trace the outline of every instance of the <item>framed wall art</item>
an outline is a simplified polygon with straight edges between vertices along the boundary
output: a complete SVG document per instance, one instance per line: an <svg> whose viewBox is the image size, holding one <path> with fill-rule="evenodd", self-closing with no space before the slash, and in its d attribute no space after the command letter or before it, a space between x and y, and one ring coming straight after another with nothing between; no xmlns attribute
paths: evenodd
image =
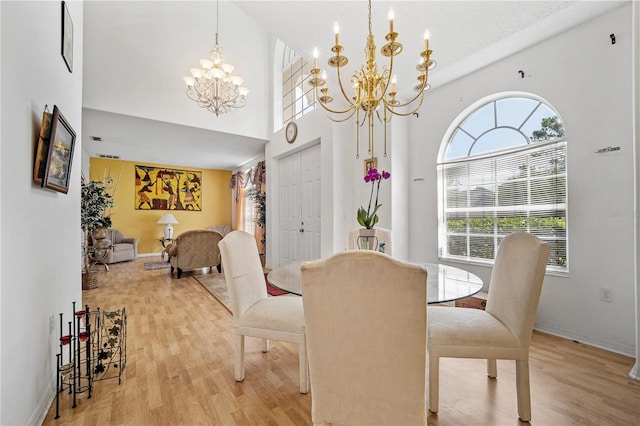
<svg viewBox="0 0 640 426"><path fill-rule="evenodd" d="M69 72L73 73L73 23L66 2L62 0L61 5L62 34L61 32L61 54L65 62Z"/></svg>
<svg viewBox="0 0 640 426"><path fill-rule="evenodd" d="M67 194L68 191L76 133L62 114L57 106L55 105L51 119L51 127L46 166L42 182L42 186L49 189Z"/></svg>
<svg viewBox="0 0 640 426"><path fill-rule="evenodd" d="M45 172L49 148L49 142L51 127L52 113L48 111L47 105L43 113L39 136L36 147L35 153L33 175L33 180L41 186Z"/></svg>
<svg viewBox="0 0 640 426"><path fill-rule="evenodd" d="M364 175L366 176L370 169L377 169L377 157L371 157L373 158L365 159L364 162Z"/></svg>
<svg viewBox="0 0 640 426"><path fill-rule="evenodd" d="M202 211L202 171L196 171L161 168L151 166L135 165L135 197L135 210L175 210Z"/></svg>

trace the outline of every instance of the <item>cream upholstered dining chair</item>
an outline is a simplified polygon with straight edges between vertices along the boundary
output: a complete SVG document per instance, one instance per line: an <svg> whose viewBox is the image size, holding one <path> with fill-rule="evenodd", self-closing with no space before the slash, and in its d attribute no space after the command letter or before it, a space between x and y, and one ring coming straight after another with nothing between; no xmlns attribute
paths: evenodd
<svg viewBox="0 0 640 426"><path fill-rule="evenodd" d="M426 270L414 265L401 262L385 254L372 251L356 250L342 252L329 258L303 264L301 268L304 311L306 324L312 401L312 420L314 424L425 424L426 418Z"/></svg>
<svg viewBox="0 0 640 426"><path fill-rule="evenodd" d="M264 275L254 236L243 231L232 231L219 242L223 268L233 316L235 339L235 381L244 381L244 346L245 336L263 339L263 351L268 352L268 339L297 343L299 348L300 393L308 393L309 387L305 326L302 299L298 297L267 297Z"/></svg>
<svg viewBox="0 0 640 426"><path fill-rule="evenodd" d="M487 302L485 311L476 309L437 306L428 309L429 319L427 349L429 353L429 410L437 413L439 394L439 357L465 358L487 358L487 374L494 379L497 375L496 359L507 359L516 361L516 383L519 418L524 421L530 421L531 415L529 372L529 347L550 249L548 244L531 234L522 232L508 234L499 246L492 272Z"/></svg>
<svg viewBox="0 0 640 426"><path fill-rule="evenodd" d="M383 242L385 246L385 253L393 257L393 252L392 231L388 229L377 227L375 227L376 233L378 240L378 246ZM353 250L358 249L358 239L360 228L349 231L349 250ZM376 251L380 248L378 247Z"/></svg>

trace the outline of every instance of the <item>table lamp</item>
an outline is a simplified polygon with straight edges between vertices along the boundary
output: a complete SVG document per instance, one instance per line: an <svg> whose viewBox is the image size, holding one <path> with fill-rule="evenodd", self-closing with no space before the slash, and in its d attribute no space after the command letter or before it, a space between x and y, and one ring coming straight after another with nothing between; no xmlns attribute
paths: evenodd
<svg viewBox="0 0 640 426"><path fill-rule="evenodd" d="M177 224L178 222L174 216L172 214L168 213L169 214L164 214L157 222L157 224L163 224L165 225L164 230L164 238L167 239L172 239L173 235L173 228L172 224Z"/></svg>

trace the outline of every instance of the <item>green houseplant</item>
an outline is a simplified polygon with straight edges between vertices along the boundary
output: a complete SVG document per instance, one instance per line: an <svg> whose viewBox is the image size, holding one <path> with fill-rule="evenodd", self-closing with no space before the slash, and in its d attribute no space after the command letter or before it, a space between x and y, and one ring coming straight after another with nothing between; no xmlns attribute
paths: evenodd
<svg viewBox="0 0 640 426"><path fill-rule="evenodd" d="M261 253L261 257L265 255L266 247L266 193L261 191L259 188L254 188L249 191L248 196L250 200L254 202L255 208L255 217L254 221L258 227L262 228L263 232L261 240L262 247L263 253Z"/></svg>
<svg viewBox="0 0 640 426"><path fill-rule="evenodd" d="M108 191L103 182L97 181L87 181L83 179L81 187L81 224L84 234L84 246L83 250L84 258L84 273L88 273L90 268L89 249L89 235L97 229L102 227L107 228L111 226L111 219L108 213L108 209L114 206L113 196Z"/></svg>

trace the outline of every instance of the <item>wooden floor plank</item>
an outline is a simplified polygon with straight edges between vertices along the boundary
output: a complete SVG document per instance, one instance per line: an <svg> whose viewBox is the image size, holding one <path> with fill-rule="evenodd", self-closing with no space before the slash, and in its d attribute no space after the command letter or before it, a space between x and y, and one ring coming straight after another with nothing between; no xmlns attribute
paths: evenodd
<svg viewBox="0 0 640 426"><path fill-rule="evenodd" d="M127 365L120 385L114 380L96 382L92 399L79 399L76 408L72 408L69 394L61 394L60 419L55 419L55 400L43 425L302 425L311 424L311 394L301 395L298 391L298 345L272 342L270 353L262 353L259 339L246 339L246 381L237 384L234 379L234 347L231 315L186 271L182 279L171 278L168 269L144 271L145 258L110 266L110 272L99 272L99 288L83 291L82 305L88 304L91 309L114 310L126 307L128 316ZM634 359L538 332L533 336L530 360L533 425L640 425L640 383L627 377ZM442 359L440 367L440 412L428 415L428 425L519 425L515 392L515 367L513 362L498 360L498 379L486 377L486 363L482 360Z"/></svg>

